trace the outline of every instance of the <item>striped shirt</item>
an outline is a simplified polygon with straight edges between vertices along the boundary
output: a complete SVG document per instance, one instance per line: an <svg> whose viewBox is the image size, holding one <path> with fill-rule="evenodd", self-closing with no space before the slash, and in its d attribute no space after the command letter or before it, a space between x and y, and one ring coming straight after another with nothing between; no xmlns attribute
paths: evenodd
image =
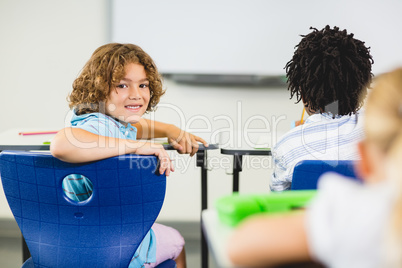
<svg viewBox="0 0 402 268"><path fill-rule="evenodd" d="M274 167L270 185L271 191L281 191L290 189L294 166L302 160L355 160L359 159L357 148L356 144L364 138L363 127L363 111L361 110L354 115L336 116L333 118L332 114L327 113L323 114L315 114L310 116L303 125L294 128L285 134L279 141L274 148L272 152Z"/></svg>

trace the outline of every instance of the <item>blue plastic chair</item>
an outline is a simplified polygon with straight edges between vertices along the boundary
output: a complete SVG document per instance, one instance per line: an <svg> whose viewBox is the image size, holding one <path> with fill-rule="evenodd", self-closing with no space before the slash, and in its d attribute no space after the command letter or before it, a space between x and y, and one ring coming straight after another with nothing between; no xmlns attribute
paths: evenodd
<svg viewBox="0 0 402 268"><path fill-rule="evenodd" d="M132 256L146 234L150 229L159 214L165 197L166 181L166 176L157 174L157 157L151 156L125 155L83 164L74 164L63 162L55 158L48 153L41 153L14 151L3 151L0 155L0 170L3 187L9 205L27 244L32 257L24 263L24 267L128 267ZM81 202L72 201L65 195L61 186L63 178L71 174L77 174L84 175L93 182L93 194L88 200ZM158 267L176 267L175 261L170 260Z"/></svg>
<svg viewBox="0 0 402 268"><path fill-rule="evenodd" d="M312 190L317 189L317 185L319 178L323 173L332 171L351 178L356 180L360 180L354 170L354 161L346 160L303 160L296 164L294 168L291 187L291 190Z"/></svg>

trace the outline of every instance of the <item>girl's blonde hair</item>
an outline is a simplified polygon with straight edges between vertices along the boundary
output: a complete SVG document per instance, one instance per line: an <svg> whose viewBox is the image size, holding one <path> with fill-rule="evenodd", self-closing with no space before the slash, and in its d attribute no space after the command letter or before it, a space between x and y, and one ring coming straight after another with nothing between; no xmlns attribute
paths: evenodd
<svg viewBox="0 0 402 268"><path fill-rule="evenodd" d="M130 63L136 63L140 64L144 67L149 83L150 93L151 97L146 111L152 111L159 102L161 96L165 93L162 87L162 79L152 58L138 46L133 44L127 44L111 43L102 46L95 50L91 57L73 83L73 90L68 98L70 108L74 108L77 115L95 112L104 112L104 105L111 91L117 83L118 84L125 74L124 71L126 65Z"/></svg>
<svg viewBox="0 0 402 268"><path fill-rule="evenodd" d="M391 171L387 170L391 176L390 180L394 183L393 187L398 191L399 195L392 211L391 217L390 226L386 240L386 267L402 267L402 169L400 168L402 165L402 67L391 72L382 75L374 80L373 91L369 94L366 105L365 133L367 142L375 143L391 161L390 166Z"/></svg>

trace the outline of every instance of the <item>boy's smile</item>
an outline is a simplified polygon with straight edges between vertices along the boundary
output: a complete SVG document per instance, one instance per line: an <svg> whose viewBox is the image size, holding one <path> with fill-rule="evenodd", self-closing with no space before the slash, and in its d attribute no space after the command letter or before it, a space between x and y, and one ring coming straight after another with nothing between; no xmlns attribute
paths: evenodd
<svg viewBox="0 0 402 268"><path fill-rule="evenodd" d="M149 81L148 81L144 67L140 64L136 63L128 63L125 68L125 75L121 80L110 92L110 94L106 102L106 114L115 118L122 122L132 123L133 124L138 122L147 109L150 99Z"/></svg>

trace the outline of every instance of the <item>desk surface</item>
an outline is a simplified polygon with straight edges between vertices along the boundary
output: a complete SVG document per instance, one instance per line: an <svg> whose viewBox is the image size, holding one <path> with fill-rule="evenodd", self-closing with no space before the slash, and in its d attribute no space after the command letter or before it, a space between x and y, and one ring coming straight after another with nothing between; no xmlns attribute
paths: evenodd
<svg viewBox="0 0 402 268"><path fill-rule="evenodd" d="M225 148L221 148L221 152L222 154L233 155L271 155L271 149L255 149L251 148L249 149Z"/></svg>
<svg viewBox="0 0 402 268"><path fill-rule="evenodd" d="M31 151L29 150L35 151L39 151L44 150L42 151L50 150L50 145L44 144L43 145L37 144L38 145L32 144L26 144L28 145L20 144L0 144L0 151L9 150L14 150ZM218 146L214 144L210 145L206 147L200 143L198 151L202 151L209 150L218 149ZM174 150L173 146L169 145L163 145L166 151L167 150Z"/></svg>
<svg viewBox="0 0 402 268"><path fill-rule="evenodd" d="M11 129L0 133L0 144L5 148L13 146L13 147L24 146L39 146L42 148L49 148L49 145L43 143L50 141L52 137L53 138L55 134L28 135L19 135L20 131L20 130L16 129ZM28 131L39 131L41 130L35 129L31 129Z"/></svg>
<svg viewBox="0 0 402 268"><path fill-rule="evenodd" d="M232 228L221 223L218 218L217 212L213 209L207 209L202 211L202 227L204 231L208 245L216 264L220 268L227 268L236 267L230 261L226 253L227 243L228 239L232 232Z"/></svg>
<svg viewBox="0 0 402 268"><path fill-rule="evenodd" d="M0 151L7 150L50 150L50 144L45 144L43 143L49 141L56 135L54 134L26 135L19 135L19 130L15 129L11 129L0 133ZM200 143L199 147L199 151L219 149L219 146L216 144L211 144L207 147ZM172 146L168 144L163 145L166 150L174 150ZM37 129L29 130L30 131L41 131Z"/></svg>

